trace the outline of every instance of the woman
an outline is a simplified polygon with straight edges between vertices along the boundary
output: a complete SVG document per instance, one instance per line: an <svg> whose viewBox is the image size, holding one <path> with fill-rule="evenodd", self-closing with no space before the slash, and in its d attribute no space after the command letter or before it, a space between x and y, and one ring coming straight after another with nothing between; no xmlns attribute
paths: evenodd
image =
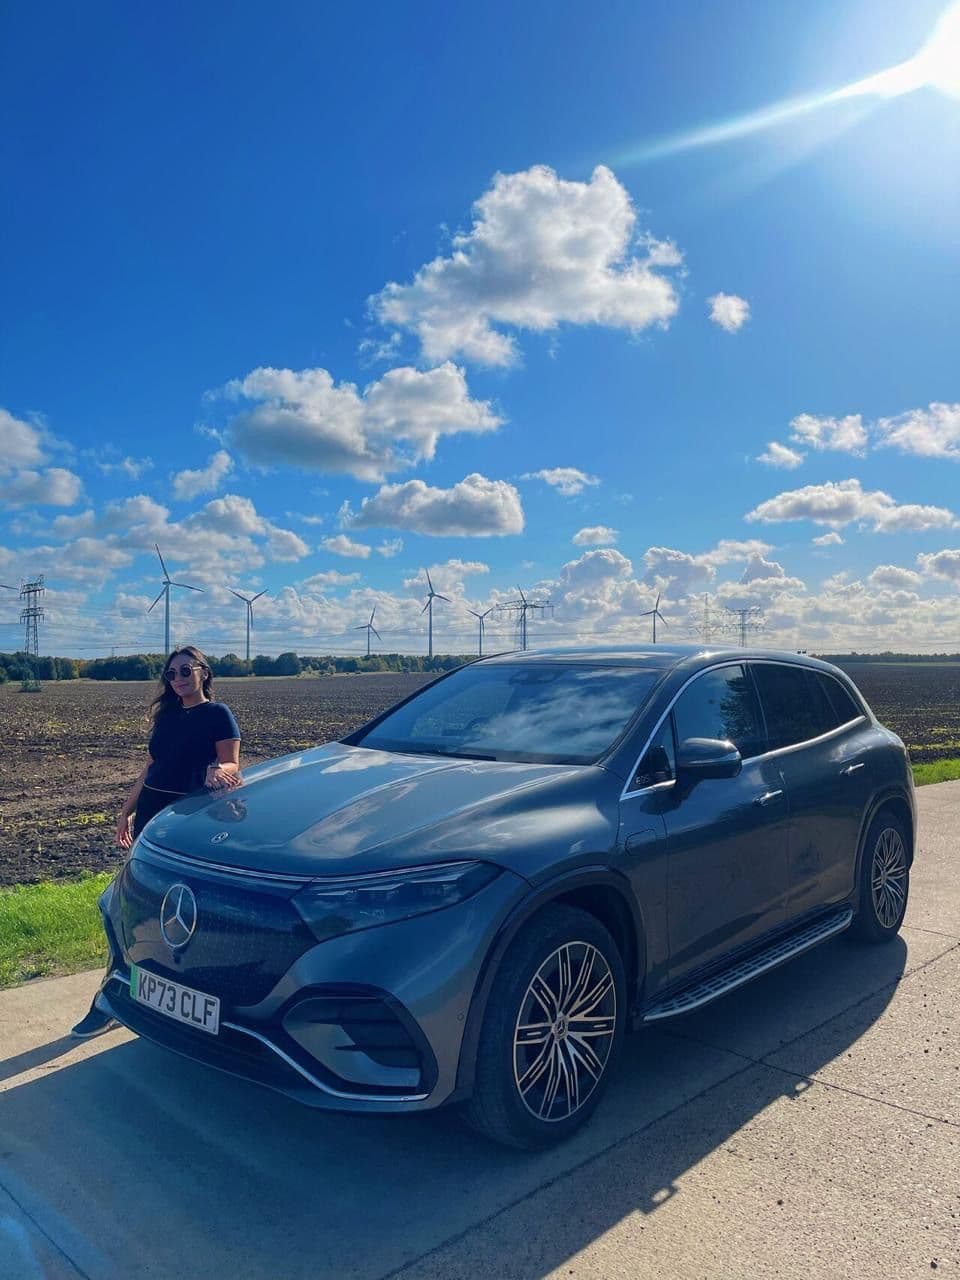
<svg viewBox="0 0 960 1280"><path fill-rule="evenodd" d="M152 705L153 728L148 747L147 763L125 799L119 815L116 836L118 846L127 851L150 819L178 798L204 787L212 791L230 790L243 784L239 769L240 730L228 706L213 699L212 673L203 652L193 646L184 646L171 653L161 675L161 690ZM75 1037L86 1038L106 1030L115 1022L93 1005L87 1015L72 1029Z"/></svg>

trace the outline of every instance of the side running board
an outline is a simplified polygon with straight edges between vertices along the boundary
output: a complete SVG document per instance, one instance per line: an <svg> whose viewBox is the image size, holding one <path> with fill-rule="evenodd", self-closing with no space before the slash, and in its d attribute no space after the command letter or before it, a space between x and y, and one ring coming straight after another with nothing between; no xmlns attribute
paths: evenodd
<svg viewBox="0 0 960 1280"><path fill-rule="evenodd" d="M688 1012L732 991L764 973L808 950L830 937L847 929L853 918L853 908L845 907L835 911L800 930L786 936L732 965L684 988L650 1007L641 1018L644 1023L657 1021Z"/></svg>

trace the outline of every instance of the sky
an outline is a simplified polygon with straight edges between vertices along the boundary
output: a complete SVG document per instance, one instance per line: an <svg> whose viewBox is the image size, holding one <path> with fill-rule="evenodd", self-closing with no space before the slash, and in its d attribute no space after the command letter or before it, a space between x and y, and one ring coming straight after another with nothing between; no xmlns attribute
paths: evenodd
<svg viewBox="0 0 960 1280"><path fill-rule="evenodd" d="M245 596L255 596L252 652L362 653L373 613L373 652L427 652L427 571L434 590L434 651L474 653L483 612L486 650L514 648L519 590L530 601L529 644L647 642L659 598L658 640L714 638L745 609L763 645L821 651L960 651L960 7L941 0L825 0L486 4L230 4L4 6L0 29L0 583L45 577L40 652L85 657L164 648L161 552L171 579L200 589L171 588L171 634L215 654L244 653ZM17 591L0 589L0 650L24 644Z"/></svg>

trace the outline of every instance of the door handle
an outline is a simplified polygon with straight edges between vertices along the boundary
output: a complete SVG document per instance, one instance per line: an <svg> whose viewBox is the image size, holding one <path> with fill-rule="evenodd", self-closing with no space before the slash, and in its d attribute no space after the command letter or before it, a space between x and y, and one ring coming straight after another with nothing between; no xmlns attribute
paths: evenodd
<svg viewBox="0 0 960 1280"><path fill-rule="evenodd" d="M634 853L654 843L660 839L660 834L657 830L651 829L644 829L631 834L625 841L625 850L629 853Z"/></svg>
<svg viewBox="0 0 960 1280"><path fill-rule="evenodd" d="M842 776L848 776L865 766L863 761L857 763L851 764L844 768L840 771Z"/></svg>
<svg viewBox="0 0 960 1280"><path fill-rule="evenodd" d="M763 807L775 799L783 795L783 789L779 789L766 792L754 798L753 802L754 806Z"/></svg>

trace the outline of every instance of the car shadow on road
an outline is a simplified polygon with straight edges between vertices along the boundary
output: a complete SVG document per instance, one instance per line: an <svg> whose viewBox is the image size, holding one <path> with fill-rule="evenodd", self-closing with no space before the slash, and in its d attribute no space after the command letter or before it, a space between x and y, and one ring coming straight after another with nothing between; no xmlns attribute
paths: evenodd
<svg viewBox="0 0 960 1280"><path fill-rule="evenodd" d="M528 1249L521 1264L513 1244L487 1263L499 1277L545 1275L631 1213L652 1214L677 1193L682 1176L774 1103L804 1091L812 1071L848 1049L882 1014L907 966L908 949L901 939L883 948L860 948L839 938L701 1012L629 1038L608 1097L585 1131L559 1149L533 1155L494 1147L464 1129L450 1112L398 1117L341 1115L305 1109L279 1095L186 1061L144 1041L128 1040L18 1085L14 1076L0 1099L0 1183L46 1236L58 1242L81 1270L102 1280L151 1274L382 1278L548 1186L565 1228L553 1233L547 1223L526 1235ZM587 1164L621 1157L628 1137L636 1139L637 1156L612 1190L586 1200L564 1175ZM803 1040L806 1076L770 1065L765 1058ZM41 1049L31 1061L5 1064L25 1068L45 1061Z"/></svg>

